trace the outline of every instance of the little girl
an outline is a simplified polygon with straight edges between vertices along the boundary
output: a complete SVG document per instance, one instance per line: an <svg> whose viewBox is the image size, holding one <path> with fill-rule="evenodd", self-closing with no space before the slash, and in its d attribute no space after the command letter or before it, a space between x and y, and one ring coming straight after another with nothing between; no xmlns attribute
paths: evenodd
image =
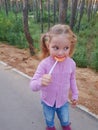
<svg viewBox="0 0 98 130"><path fill-rule="evenodd" d="M50 28L50 29L46 34L42 35L41 40L41 42L43 57L44 58L40 63L32 79L31 78L30 86L33 91L41 91L41 100L46 123L46 130L56 130L54 123L55 112L56 112L63 130L71 130L69 118L69 103L68 101L69 91L71 88L72 94L72 105L75 106L76 106L78 98L78 91L76 83L75 73L76 65L72 58L71 57L73 53L74 49L77 39L75 35L71 30L69 26L60 24L57 24ZM50 73L50 71L52 67L52 71ZM54 64L54 69L53 67Z"/></svg>

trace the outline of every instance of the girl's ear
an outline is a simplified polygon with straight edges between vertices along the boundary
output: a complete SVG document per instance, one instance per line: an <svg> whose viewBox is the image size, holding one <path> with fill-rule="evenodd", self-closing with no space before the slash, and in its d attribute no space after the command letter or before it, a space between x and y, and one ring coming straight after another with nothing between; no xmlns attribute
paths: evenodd
<svg viewBox="0 0 98 130"><path fill-rule="evenodd" d="M46 44L47 49L49 49L49 42L44 43Z"/></svg>
<svg viewBox="0 0 98 130"><path fill-rule="evenodd" d="M46 36L45 40L45 44L47 48L48 50L49 48L50 37L48 36Z"/></svg>
<svg viewBox="0 0 98 130"><path fill-rule="evenodd" d="M44 47L45 45L48 50L49 48L50 37L47 33L42 36L42 42L44 43Z"/></svg>

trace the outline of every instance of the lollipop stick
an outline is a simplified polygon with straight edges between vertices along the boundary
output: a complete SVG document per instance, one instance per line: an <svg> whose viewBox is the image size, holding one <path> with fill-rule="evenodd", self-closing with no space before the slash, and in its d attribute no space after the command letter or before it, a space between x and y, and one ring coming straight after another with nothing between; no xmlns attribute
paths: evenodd
<svg viewBox="0 0 98 130"><path fill-rule="evenodd" d="M56 60L49 72L50 75L53 71L53 70L55 67L58 61Z"/></svg>

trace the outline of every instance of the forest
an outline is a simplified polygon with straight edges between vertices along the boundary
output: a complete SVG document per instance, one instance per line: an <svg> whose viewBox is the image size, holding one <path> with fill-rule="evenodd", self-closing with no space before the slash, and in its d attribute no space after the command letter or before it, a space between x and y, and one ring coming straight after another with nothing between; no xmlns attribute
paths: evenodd
<svg viewBox="0 0 98 130"><path fill-rule="evenodd" d="M73 58L76 62L78 67L88 67L98 72L98 0L0 0L0 41L6 44L6 43L10 45L16 46L20 48L29 48L31 55L34 55L40 51L40 38L41 34L47 31L52 25L60 23L63 24L68 24L78 37L78 43L77 43L75 52L73 56Z"/></svg>

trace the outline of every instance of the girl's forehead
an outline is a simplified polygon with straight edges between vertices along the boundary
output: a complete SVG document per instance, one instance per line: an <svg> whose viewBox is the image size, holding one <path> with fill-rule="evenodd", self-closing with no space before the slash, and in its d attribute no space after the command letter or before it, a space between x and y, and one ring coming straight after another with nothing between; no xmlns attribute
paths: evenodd
<svg viewBox="0 0 98 130"><path fill-rule="evenodd" d="M70 39L67 37L62 36L60 35L61 36L56 36L52 37L51 42L53 44L70 44Z"/></svg>

